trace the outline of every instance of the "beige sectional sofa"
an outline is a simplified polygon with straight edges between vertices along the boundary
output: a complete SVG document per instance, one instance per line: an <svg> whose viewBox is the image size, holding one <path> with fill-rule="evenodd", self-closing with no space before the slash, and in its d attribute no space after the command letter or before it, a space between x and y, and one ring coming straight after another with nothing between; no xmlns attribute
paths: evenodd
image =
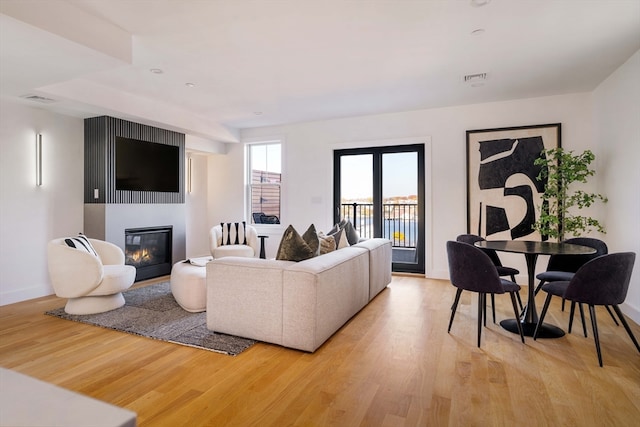
<svg viewBox="0 0 640 427"><path fill-rule="evenodd" d="M391 242L386 239L370 239L352 246L299 262L233 257L217 259L207 264L207 328L216 332L245 337L306 351L313 352L319 347L391 282Z"/></svg>

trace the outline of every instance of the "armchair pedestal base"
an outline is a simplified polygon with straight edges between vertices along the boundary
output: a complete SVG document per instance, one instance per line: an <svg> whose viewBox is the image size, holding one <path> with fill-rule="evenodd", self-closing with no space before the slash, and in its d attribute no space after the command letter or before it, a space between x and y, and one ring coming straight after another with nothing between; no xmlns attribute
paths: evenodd
<svg viewBox="0 0 640 427"><path fill-rule="evenodd" d="M65 312L75 315L82 315L100 313L110 311L118 308L124 306L125 300L121 292L116 294L101 296L89 296L77 298L69 298L65 307Z"/></svg>

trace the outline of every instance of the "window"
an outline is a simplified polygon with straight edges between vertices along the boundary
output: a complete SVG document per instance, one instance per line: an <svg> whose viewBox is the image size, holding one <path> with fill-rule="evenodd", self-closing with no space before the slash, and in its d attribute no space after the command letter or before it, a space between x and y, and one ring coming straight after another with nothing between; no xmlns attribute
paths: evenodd
<svg viewBox="0 0 640 427"><path fill-rule="evenodd" d="M249 184L248 204L250 208L251 222L255 224L279 224L281 212L281 144L278 140L269 142L257 143L248 145L247 154L249 176L248 180Z"/></svg>

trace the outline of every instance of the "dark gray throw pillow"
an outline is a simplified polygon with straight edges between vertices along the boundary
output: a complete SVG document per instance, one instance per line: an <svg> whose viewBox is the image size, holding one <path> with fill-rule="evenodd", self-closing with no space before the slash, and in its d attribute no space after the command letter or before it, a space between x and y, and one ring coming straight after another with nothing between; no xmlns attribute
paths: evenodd
<svg viewBox="0 0 640 427"><path fill-rule="evenodd" d="M360 238L359 234L350 221L345 221L345 223L343 227L342 227L346 234L347 239L350 245L353 245L359 242Z"/></svg>

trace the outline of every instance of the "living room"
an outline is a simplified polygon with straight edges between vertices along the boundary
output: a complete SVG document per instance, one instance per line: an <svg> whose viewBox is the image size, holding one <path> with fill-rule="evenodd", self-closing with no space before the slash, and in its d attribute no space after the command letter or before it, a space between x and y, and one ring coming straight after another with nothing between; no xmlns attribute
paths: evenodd
<svg viewBox="0 0 640 427"><path fill-rule="evenodd" d="M237 142L205 138L197 134L186 133L186 146L191 148L193 189L186 195L184 204L185 228L185 257L208 254L208 230L216 223L245 218L245 143L280 139L283 144L283 201L281 226L266 226L260 231L269 235L267 253L273 257L282 232L289 223L302 230L312 223L320 230L328 230L333 225L332 198L332 151L337 148L418 143L425 145L427 174L425 196L427 203L425 276L430 279L449 279L445 242L467 231L465 131L553 123L562 123L562 147L578 151L590 149L596 154L596 174L589 187L607 196L610 202L593 210L593 214L606 223L607 234L603 236L612 252L629 251L640 253L640 174L637 164L640 153L640 86L636 77L640 74L640 55L637 26L631 38L623 41L632 48L593 86L580 91L559 90L517 98L419 108L345 117L326 118L277 125L237 128ZM1 191L0 296L2 306L53 294L47 272L46 245L52 239L84 231L84 118L92 115L65 114L37 106L3 92L0 107L0 187ZM640 323L640 273L636 265L623 312L636 323ZM35 133L43 134L43 186L35 186ZM527 271L522 256L505 256L505 262ZM598 63L600 50L594 50L589 61ZM488 7L501 5L495 0ZM154 120L159 128L163 121ZM130 119L129 113L119 118ZM117 110L108 115L117 116Z"/></svg>

